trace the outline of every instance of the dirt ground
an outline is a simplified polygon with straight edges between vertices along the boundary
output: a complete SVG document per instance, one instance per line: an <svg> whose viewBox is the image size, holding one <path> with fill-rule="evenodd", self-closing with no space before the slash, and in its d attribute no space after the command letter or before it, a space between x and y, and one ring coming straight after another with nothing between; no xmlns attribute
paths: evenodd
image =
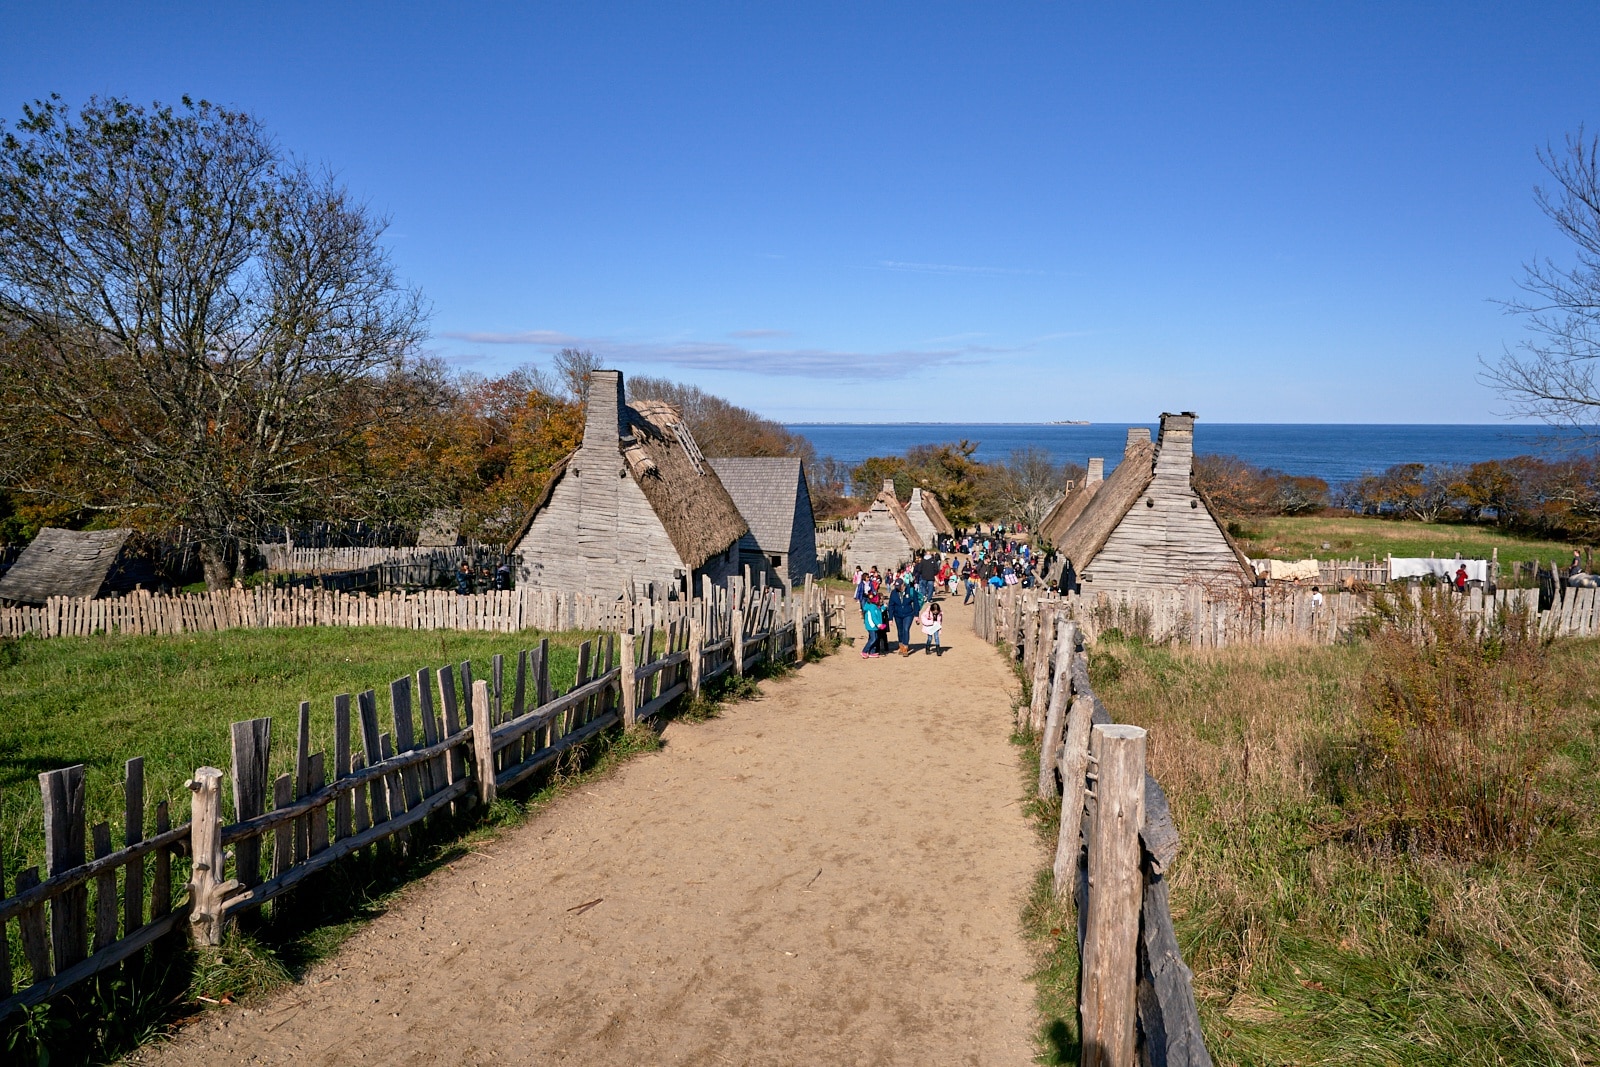
<svg viewBox="0 0 1600 1067"><path fill-rule="evenodd" d="M1042 849L1020 811L1016 752L1008 742L1011 679L1000 657L971 637L969 615L951 602L946 654L866 661L850 648L783 681L765 683L763 699L728 707L716 721L668 726L664 747L579 790L481 850L421 881L302 982L255 1006L219 1009L137 1056L140 1063L453 1064L1024 1064L1031 1061L1035 1015L1018 915Z"/></svg>

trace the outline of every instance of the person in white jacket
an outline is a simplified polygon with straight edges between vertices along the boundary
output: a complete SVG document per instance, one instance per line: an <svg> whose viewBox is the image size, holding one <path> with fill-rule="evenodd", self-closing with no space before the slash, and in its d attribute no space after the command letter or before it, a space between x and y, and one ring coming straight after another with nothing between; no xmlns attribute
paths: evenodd
<svg viewBox="0 0 1600 1067"><path fill-rule="evenodd" d="M925 635L925 653L931 653L937 648L938 655L942 656L942 646L940 642L940 633L942 629L942 611L938 603L929 600L924 606L919 616L918 621Z"/></svg>

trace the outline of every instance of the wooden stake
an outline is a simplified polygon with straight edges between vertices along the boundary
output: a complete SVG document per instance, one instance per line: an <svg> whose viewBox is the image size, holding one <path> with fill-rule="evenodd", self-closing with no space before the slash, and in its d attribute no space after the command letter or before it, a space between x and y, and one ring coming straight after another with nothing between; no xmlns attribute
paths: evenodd
<svg viewBox="0 0 1600 1067"><path fill-rule="evenodd" d="M1038 789L1040 798L1054 797L1056 789L1055 776L1057 761L1057 749L1060 744L1064 716L1071 687L1071 664L1075 652L1076 626L1062 615L1056 625L1054 675L1050 688L1044 731L1041 742Z"/></svg>
<svg viewBox="0 0 1600 1067"><path fill-rule="evenodd" d="M472 723L475 767L473 772L477 778L477 791L480 802L486 809L496 798L496 786L493 759L493 746L488 683L484 679L473 682Z"/></svg>
<svg viewBox="0 0 1600 1067"><path fill-rule="evenodd" d="M744 658L744 635L743 631L744 615L743 610L735 609L731 613L730 629L732 657L732 668L735 676L742 676L744 672L743 662Z"/></svg>
<svg viewBox="0 0 1600 1067"><path fill-rule="evenodd" d="M638 691L636 676L637 663L634 632L628 631L621 634L621 653L620 676L622 721L624 729L631 729L637 722Z"/></svg>
<svg viewBox="0 0 1600 1067"><path fill-rule="evenodd" d="M690 614L688 645L689 691L692 700L700 695L703 671L703 660L704 628L698 612Z"/></svg>
<svg viewBox="0 0 1600 1067"><path fill-rule="evenodd" d="M1060 762L1060 772L1063 792L1057 850L1053 868L1055 896L1059 897L1071 890L1081 847L1081 828L1093 711L1093 697L1080 693L1074 697L1068 717L1065 741Z"/></svg>
<svg viewBox="0 0 1600 1067"><path fill-rule="evenodd" d="M223 908L226 897L239 886L236 881L223 882L224 860L221 832L221 769L201 766L187 785L192 792L191 845L193 856L192 878L189 887L191 906L190 922L192 939L199 946L217 946L221 944L223 928Z"/></svg>
<svg viewBox="0 0 1600 1067"><path fill-rule="evenodd" d="M1146 730L1129 725L1098 725L1093 731L1098 767L1095 814L1088 855L1089 887L1081 986L1082 1058L1083 1067L1132 1067L1135 1063L1135 1001L1138 936L1143 884L1140 862L1139 830L1144 819Z"/></svg>

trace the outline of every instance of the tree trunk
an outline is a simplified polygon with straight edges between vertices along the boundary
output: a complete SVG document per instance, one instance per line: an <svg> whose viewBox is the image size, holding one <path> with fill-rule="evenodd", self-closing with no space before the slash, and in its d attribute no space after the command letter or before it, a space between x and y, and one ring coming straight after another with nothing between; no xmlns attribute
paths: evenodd
<svg viewBox="0 0 1600 1067"><path fill-rule="evenodd" d="M230 588L234 579L235 563L226 549L226 545L219 541L206 540L200 543L198 551L202 563L205 581L208 590L216 591Z"/></svg>

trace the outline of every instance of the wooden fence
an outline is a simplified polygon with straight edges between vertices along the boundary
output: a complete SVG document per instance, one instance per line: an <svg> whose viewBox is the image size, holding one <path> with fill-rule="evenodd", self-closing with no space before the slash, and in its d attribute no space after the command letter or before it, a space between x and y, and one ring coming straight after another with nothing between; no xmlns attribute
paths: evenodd
<svg viewBox="0 0 1600 1067"><path fill-rule="evenodd" d="M503 563L516 564L503 547L475 544L439 547L343 547L309 548L280 543L261 543L256 546L263 558L269 575L359 576L359 586L347 579L343 588L424 588L451 580L461 565L465 562L476 575L485 569L491 572Z"/></svg>
<svg viewBox="0 0 1600 1067"><path fill-rule="evenodd" d="M43 869L0 854L0 936L0 1020L128 959L185 924L198 944L216 946L229 919L261 908L332 865L358 854L397 865L425 830L448 814L479 808L607 729L647 721L720 674L745 672L765 661L798 662L836 626L837 604L823 597L783 597L777 590L737 590L713 602L698 601L678 620L582 642L574 686L564 694L551 690L549 642L492 658L489 678L475 678L471 662L419 670L390 683L386 722L374 690L333 700L333 752L311 752L313 707L301 702L294 720L294 771L269 780L273 721L267 717L234 723L230 732L233 822L223 823L221 769L203 766L193 773L190 820L173 827L167 801L155 804L153 827L144 794L142 758L126 763L122 847L112 850L113 827L103 820L86 829L84 766L41 773L46 842ZM15 923L23 955L14 969L6 937Z"/></svg>
<svg viewBox="0 0 1600 1067"><path fill-rule="evenodd" d="M1080 1036L1084 1065L1130 1065L1136 1062L1163 1067L1209 1067L1211 1062L1200 1027L1191 972L1182 959L1171 916L1166 881L1181 843L1161 785L1145 771L1146 730L1114 722L1090 684L1080 629L1059 601L1032 604L1022 627L1006 632L1007 647L1031 682L1031 701L1018 709L1018 726L1040 737L1039 797L1061 797L1060 824L1052 881L1057 896L1072 892L1078 918ZM986 638L981 618L974 626Z"/></svg>
<svg viewBox="0 0 1600 1067"><path fill-rule="evenodd" d="M1043 604L1059 605L1090 641L1111 628L1159 642L1210 648L1241 644L1278 643L1333 644L1371 612L1371 595L1328 591L1319 607L1309 588L1257 587L1216 592L1197 585L1173 589L1149 589L1066 596L1018 587L980 593L975 600L977 625L987 640L1015 643L1027 616ZM1499 613L1521 611L1543 636L1555 637L1600 636L1600 590L1571 587L1559 592L1550 610L1540 612L1538 589L1501 589L1490 595L1475 587L1460 596L1463 613L1484 627ZM1418 596L1421 590L1412 586L1391 594Z"/></svg>
<svg viewBox="0 0 1600 1067"><path fill-rule="evenodd" d="M710 605L725 611L731 593L708 585L697 601L637 601L531 588L462 595L446 590L368 595L323 589L263 587L171 596L140 591L118 598L53 598L41 607L0 608L0 637L39 636L84 636L101 633L162 634L221 631L230 629L317 626L382 626L408 629L513 632L531 628L554 632L573 630L623 630L680 621ZM807 602L807 612L816 612L823 596L810 578L796 595ZM734 599L758 592L735 578L731 585ZM828 603L827 611L840 611L840 601Z"/></svg>

